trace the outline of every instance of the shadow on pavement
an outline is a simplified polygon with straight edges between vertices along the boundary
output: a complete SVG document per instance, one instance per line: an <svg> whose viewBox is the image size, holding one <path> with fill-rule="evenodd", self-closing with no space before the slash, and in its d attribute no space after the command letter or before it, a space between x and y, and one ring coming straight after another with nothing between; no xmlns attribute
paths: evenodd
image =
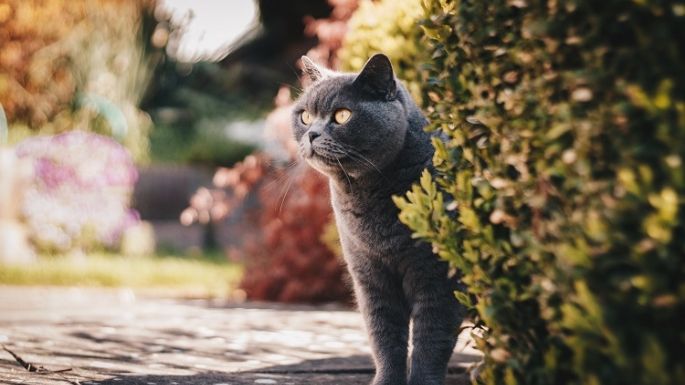
<svg viewBox="0 0 685 385"><path fill-rule="evenodd" d="M290 385L336 385L340 384L351 385L366 385L373 379L373 371L369 356L360 355L345 357L336 357L323 359L309 360L291 365L277 365L257 370L233 373L213 372L206 372L182 376L147 375L135 376L119 376L102 381L87 383L95 385L227 385L269 384ZM451 368L445 385L466 385L470 383L462 368Z"/></svg>

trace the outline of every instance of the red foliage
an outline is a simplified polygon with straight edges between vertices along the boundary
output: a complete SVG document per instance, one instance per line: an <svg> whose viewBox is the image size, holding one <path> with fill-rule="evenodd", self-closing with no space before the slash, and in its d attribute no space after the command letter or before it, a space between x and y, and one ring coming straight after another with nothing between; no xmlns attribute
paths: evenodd
<svg viewBox="0 0 685 385"><path fill-rule="evenodd" d="M181 217L183 223L221 221L243 204L250 194L256 194L260 205L249 209L241 227L260 230L244 233L241 247L230 250L230 258L245 261L246 269L241 285L248 299L287 302L299 302L316 303L338 301L349 302L351 295L348 285L344 283L345 269L338 257L321 241L322 230L332 219L327 179L304 165L291 168L273 163L267 155L261 153L252 155L230 169L218 169L214 179L215 188L199 190L191 200L191 207L185 210Z"/></svg>
<svg viewBox="0 0 685 385"><path fill-rule="evenodd" d="M284 175L292 180L283 182L292 184L283 194L274 194L269 187L260 188L259 195L261 205L256 218L263 234L254 234L252 239L245 243L243 250L247 267L241 286L250 299L270 300L286 302L307 302L311 303L349 300L350 296L349 288L343 281L345 270L340 261L335 255L321 240L321 232L331 219L330 204L327 181L316 172L308 168L301 167L293 171L284 171ZM264 186L272 185L281 179L272 173Z"/></svg>

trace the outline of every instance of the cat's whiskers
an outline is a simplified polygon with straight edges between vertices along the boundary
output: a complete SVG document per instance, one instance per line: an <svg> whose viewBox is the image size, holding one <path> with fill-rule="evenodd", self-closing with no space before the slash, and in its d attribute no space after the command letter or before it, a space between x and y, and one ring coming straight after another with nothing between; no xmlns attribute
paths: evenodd
<svg viewBox="0 0 685 385"><path fill-rule="evenodd" d="M370 160L357 151L347 147L340 146L340 150L347 156L353 160L357 161L357 163L368 167L369 166L379 173L379 175L385 178L385 176L379 168ZM364 163L360 163L360 161L363 162Z"/></svg>
<svg viewBox="0 0 685 385"><path fill-rule="evenodd" d="M279 216L281 214L284 203L291 187L292 186L294 177L293 177L288 174L291 177L288 177L288 182L287 186L280 203L278 212Z"/></svg>
<svg viewBox="0 0 685 385"><path fill-rule="evenodd" d="M348 174L342 165L342 164L339 159L336 159L336 160L344 174L348 182L350 190L352 190L352 186L350 178Z"/></svg>
<svg viewBox="0 0 685 385"><path fill-rule="evenodd" d="M277 186L281 186L282 190L283 183L287 180L291 180L294 174L300 173L305 167L301 162L295 160L288 163L285 168L280 168L271 166L269 172L276 173L277 175L274 179L266 183L263 187L265 191L270 192Z"/></svg>

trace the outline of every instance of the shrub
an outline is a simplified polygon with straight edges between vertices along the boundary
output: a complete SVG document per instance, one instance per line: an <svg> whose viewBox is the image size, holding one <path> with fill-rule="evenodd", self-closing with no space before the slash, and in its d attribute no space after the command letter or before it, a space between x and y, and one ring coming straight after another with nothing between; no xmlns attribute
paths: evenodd
<svg viewBox="0 0 685 385"><path fill-rule="evenodd" d="M348 23L348 32L345 36L342 47L338 52L341 69L347 71L360 71L368 59L376 53L382 52L390 58L397 76L404 81L416 99L421 99L420 86L417 80L418 76L416 62L421 51L417 41L420 31L416 26L417 21L422 17L421 1L417 0L386 0L374 1L366 0L360 2L359 7Z"/></svg>
<svg viewBox="0 0 685 385"><path fill-rule="evenodd" d="M463 271L469 293L457 295L461 302L469 306L486 333L475 341L487 355L479 382L489 384L685 384L685 337L681 324L685 316L685 181L682 162L685 146L685 52L680 46L685 39L685 5L663 1L548 1L448 2L428 1L422 43L431 59L423 62L423 89L432 130L447 135L447 142L435 141L435 178L426 173L405 199L397 199L403 220L419 238L431 242L437 253Z"/></svg>
<svg viewBox="0 0 685 385"><path fill-rule="evenodd" d="M33 180L21 200L21 214L27 224L32 242L43 252L66 252L79 249L118 248L121 237L125 230L138 222L138 214L129 208L130 197L138 175L129 152L112 139L90 133L74 131L51 137L38 136L21 142L16 148L17 157L32 160L34 168Z"/></svg>
<svg viewBox="0 0 685 385"><path fill-rule="evenodd" d="M240 219L240 243L229 249L231 259L244 261L246 268L240 287L245 291L247 299L286 302L302 302L315 303L335 301L348 301L351 294L347 285L342 282L345 270L336 254L321 240L323 228L331 221L331 214L327 180L316 172L303 166L294 168L275 161L265 154L253 154L229 169L221 169L215 174L213 189L202 188L191 198L191 205L182 215L182 223L189 224L195 222L208 223L221 221L237 212L244 212ZM256 204L248 203L256 198Z"/></svg>
<svg viewBox="0 0 685 385"><path fill-rule="evenodd" d="M282 170L271 173L257 191L261 205L252 215L261 231L253 234L251 238L246 240L242 251L246 266L246 271L240 286L247 294L247 298L283 302L299 302L316 303L336 301L349 301L351 297L350 287L344 283L345 269L340 260L321 238L323 229L332 219L327 180L313 170L303 167L293 170ZM290 187L285 190L277 183L285 179Z"/></svg>

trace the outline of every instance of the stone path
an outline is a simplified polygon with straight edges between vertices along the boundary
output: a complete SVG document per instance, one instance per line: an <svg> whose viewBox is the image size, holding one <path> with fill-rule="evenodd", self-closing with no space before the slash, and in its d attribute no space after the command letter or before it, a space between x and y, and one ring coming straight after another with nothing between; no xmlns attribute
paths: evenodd
<svg viewBox="0 0 685 385"><path fill-rule="evenodd" d="M44 373L28 372L17 363L9 353L0 349L0 384L68 385L168 385L327 384L367 385L374 374L360 316L356 312L338 307L307 307L253 304L229 304L220 302L164 299L137 296L129 290L0 287L0 343L26 361L49 370L72 369L62 373ZM448 385L468 384L463 368L479 358L474 351L465 347L463 340L455 351L450 370Z"/></svg>

